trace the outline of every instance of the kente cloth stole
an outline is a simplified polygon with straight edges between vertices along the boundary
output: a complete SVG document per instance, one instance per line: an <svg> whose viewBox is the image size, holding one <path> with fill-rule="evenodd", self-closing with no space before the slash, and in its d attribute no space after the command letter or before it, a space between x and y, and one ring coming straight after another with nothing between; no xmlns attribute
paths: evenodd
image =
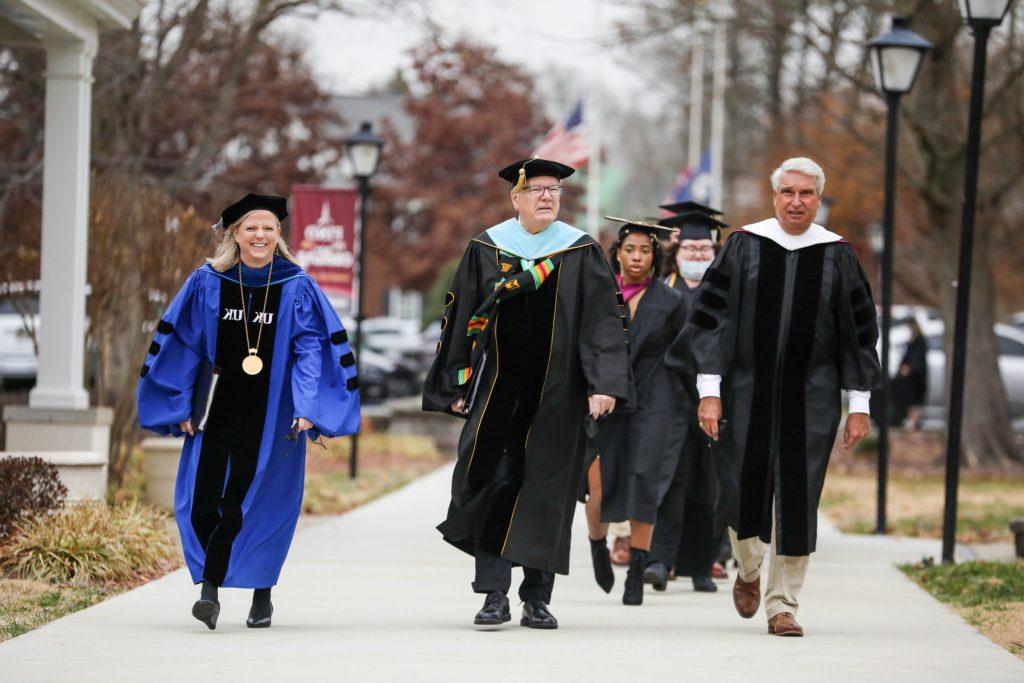
<svg viewBox="0 0 1024 683"><path fill-rule="evenodd" d="M499 251L499 276L492 286L492 292L476 310L467 325L466 336L475 336L483 334L473 341L470 366L454 372L457 385L464 385L479 369L479 364L489 344L490 332L490 323L497 308L501 303L539 289L557 267L564 253L557 254L537 262L528 261L503 251ZM514 270L517 263L522 265L524 269L514 275L508 275Z"/></svg>

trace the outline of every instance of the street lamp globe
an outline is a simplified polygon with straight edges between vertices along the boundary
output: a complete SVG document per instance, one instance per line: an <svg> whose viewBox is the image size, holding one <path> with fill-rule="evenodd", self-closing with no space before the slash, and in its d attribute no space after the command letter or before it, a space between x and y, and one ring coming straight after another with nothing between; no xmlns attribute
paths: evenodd
<svg viewBox="0 0 1024 683"><path fill-rule="evenodd" d="M906 17L893 17L890 31L870 41L871 57L877 88L886 95L902 95L910 90L915 80L925 53L932 48L932 44L924 38L910 29Z"/></svg>
<svg viewBox="0 0 1024 683"><path fill-rule="evenodd" d="M994 27L1001 24L1008 10L1012 0L958 0L961 14L965 22L973 27L982 26Z"/></svg>
<svg viewBox="0 0 1024 683"><path fill-rule="evenodd" d="M361 180L368 180L376 173L382 150L385 141L373 133L373 128L370 122L364 121L357 132L347 138L345 142L346 152L354 177Z"/></svg>
<svg viewBox="0 0 1024 683"><path fill-rule="evenodd" d="M868 226L868 243L873 253L878 257L883 253L885 247L884 236L884 228L881 222L875 221Z"/></svg>

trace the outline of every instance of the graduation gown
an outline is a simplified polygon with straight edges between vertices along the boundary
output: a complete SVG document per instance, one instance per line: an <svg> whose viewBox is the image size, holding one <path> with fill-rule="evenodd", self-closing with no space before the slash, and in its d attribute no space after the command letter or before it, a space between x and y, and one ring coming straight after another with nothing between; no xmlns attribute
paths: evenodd
<svg viewBox="0 0 1024 683"><path fill-rule="evenodd" d="M841 417L841 389L868 391L880 385L881 371L875 348L878 332L870 288L851 245L818 226L812 226L819 238L793 250L762 234L780 231L776 223L769 221L734 232L706 274L683 331L670 350L667 361L670 366L722 377L723 424L715 451L721 487L718 511L741 539L757 536L769 543L772 525L771 510L774 495L777 553L789 556L804 556L815 550L817 511L829 458Z"/></svg>
<svg viewBox="0 0 1024 683"><path fill-rule="evenodd" d="M618 288L598 244L587 234L557 221L539 235L530 235L513 219L474 237L463 255L447 296L437 354L424 383L423 410L445 412L467 418L460 438L447 519L437 527L447 542L472 555L479 547L524 567L568 574L571 523L583 470L586 439L583 429L589 395L602 394L617 397L617 410L629 410L634 398ZM492 312L485 333L471 335L468 328L478 308L504 281L542 264L550 256L558 262L537 290L500 303ZM451 412L450 403L471 394L473 398L469 416ZM472 366L474 344L487 344L488 353L474 373ZM494 478L504 459L511 459L511 477Z"/></svg>
<svg viewBox="0 0 1024 683"><path fill-rule="evenodd" d="M630 356L636 392L635 410L630 413L618 413L608 417L594 446L600 458L602 489L601 517L603 522L617 522L632 518L652 524L656 521L659 502L666 488L665 475L675 470L679 454L679 445L685 436L687 417L679 408L684 396L680 375L665 371L664 355L682 328L686 310L682 296L659 280L652 280L640 299L628 330Z"/></svg>
<svg viewBox="0 0 1024 683"><path fill-rule="evenodd" d="M352 434L360 424L358 381L345 329L316 283L296 265L275 255L273 278L268 294L266 269L247 269L241 293L237 267L221 274L207 264L193 272L164 312L143 367L138 390L139 425L158 434L180 436L179 422L192 418L193 391L204 359L222 368L206 430L185 438L175 488L175 513L188 569L195 583L215 572L218 585L251 588L274 586L289 547L300 511L304 478L305 440L286 441L293 418L304 417L313 423L315 432L328 437ZM248 376L240 368L246 354L241 302L244 291L251 341L255 345L261 316L264 321L259 353L265 367L258 375ZM264 294L267 298L266 315L263 311Z"/></svg>

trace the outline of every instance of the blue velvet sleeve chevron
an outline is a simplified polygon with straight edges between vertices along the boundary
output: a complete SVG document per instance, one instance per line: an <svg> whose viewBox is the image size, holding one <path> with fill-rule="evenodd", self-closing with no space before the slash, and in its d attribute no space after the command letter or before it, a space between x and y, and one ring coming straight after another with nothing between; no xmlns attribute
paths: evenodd
<svg viewBox="0 0 1024 683"><path fill-rule="evenodd" d="M180 436L179 423L190 418L192 393L197 371L202 359L204 321L203 314L205 293L202 274L198 271L191 274L164 312L157 325L157 329L140 372L141 378L137 389L139 425L145 429L164 435Z"/></svg>
<svg viewBox="0 0 1024 683"><path fill-rule="evenodd" d="M358 431L360 423L360 401L354 355L349 346L347 333L333 308L312 278L304 278L296 297L295 321L292 340L292 350L294 357L291 382L295 418L304 417L312 422L316 432L328 437L348 435Z"/></svg>

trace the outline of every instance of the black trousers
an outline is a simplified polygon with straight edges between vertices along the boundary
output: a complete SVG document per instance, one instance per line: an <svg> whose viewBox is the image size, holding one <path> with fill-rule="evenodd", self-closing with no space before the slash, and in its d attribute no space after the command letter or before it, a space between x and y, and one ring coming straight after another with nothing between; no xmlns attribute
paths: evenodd
<svg viewBox="0 0 1024 683"><path fill-rule="evenodd" d="M507 449L499 461L492 475L492 486L495 491L511 489L516 492L521 487L525 436L537 405L520 406L513 412L512 427ZM507 594L510 588L513 563L505 559L482 543L478 543L475 552L475 579L472 584L475 593L503 592ZM523 567L524 577L519 589L520 599L524 601L539 600L545 603L550 603L555 573Z"/></svg>
<svg viewBox="0 0 1024 683"><path fill-rule="evenodd" d="M478 548L475 558L476 575L472 585L475 593L488 593L498 591L507 594L511 586L511 578L513 563L497 555ZM517 593L523 602L538 600L546 603L550 603L555 577L554 573L523 567L524 578Z"/></svg>
<svg viewBox="0 0 1024 683"><path fill-rule="evenodd" d="M242 526L242 504L255 475L262 432L262 419L257 422L241 417L213 420L204 435L197 470L191 517L192 526L206 552L203 579L219 586L223 584L230 560L231 547Z"/></svg>

